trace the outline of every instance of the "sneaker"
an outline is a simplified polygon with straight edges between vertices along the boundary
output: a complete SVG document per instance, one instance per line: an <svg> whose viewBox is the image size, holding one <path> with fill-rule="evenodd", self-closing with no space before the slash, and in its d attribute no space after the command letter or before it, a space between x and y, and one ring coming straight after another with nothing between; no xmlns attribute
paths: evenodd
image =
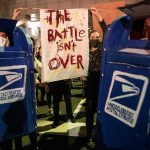
<svg viewBox="0 0 150 150"><path fill-rule="evenodd" d="M59 121L54 121L52 125L52 128L55 128L59 126Z"/></svg>
<svg viewBox="0 0 150 150"><path fill-rule="evenodd" d="M95 146L95 144L92 139L88 139L87 144L86 142L86 147L91 150L94 150Z"/></svg>

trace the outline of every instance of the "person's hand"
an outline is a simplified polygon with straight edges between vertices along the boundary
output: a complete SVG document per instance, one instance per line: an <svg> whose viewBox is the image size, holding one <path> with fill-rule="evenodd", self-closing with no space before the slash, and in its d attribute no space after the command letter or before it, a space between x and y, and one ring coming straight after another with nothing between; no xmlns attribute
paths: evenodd
<svg viewBox="0 0 150 150"><path fill-rule="evenodd" d="M12 19L17 19L18 15L20 14L23 9L24 8L16 8L15 10L14 8Z"/></svg>
<svg viewBox="0 0 150 150"><path fill-rule="evenodd" d="M98 20L98 21L102 22L103 20L102 16L101 15L97 9L98 8L92 7L90 9L92 14L96 16Z"/></svg>
<svg viewBox="0 0 150 150"><path fill-rule="evenodd" d="M97 15L98 15L99 12L98 12L97 8L93 7L90 8L92 14Z"/></svg>

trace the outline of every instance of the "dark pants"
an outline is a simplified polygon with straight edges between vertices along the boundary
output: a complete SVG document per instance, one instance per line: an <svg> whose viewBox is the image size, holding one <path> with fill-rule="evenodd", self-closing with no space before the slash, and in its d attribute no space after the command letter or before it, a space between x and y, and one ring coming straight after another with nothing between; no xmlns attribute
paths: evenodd
<svg viewBox="0 0 150 150"><path fill-rule="evenodd" d="M1 144L1 149L4 150L12 150L13 149L12 146L13 139L9 139L11 140L8 140L1 142L0 146ZM15 150L21 150L22 148L22 138L20 135L19 137L15 137L14 140L15 146Z"/></svg>
<svg viewBox="0 0 150 150"><path fill-rule="evenodd" d="M87 80L86 86L85 89L86 105L86 121L87 137L88 139L93 137L93 129L94 117L94 113L96 112L98 100L99 83L100 77L100 73L98 72L90 72L88 77Z"/></svg>
<svg viewBox="0 0 150 150"><path fill-rule="evenodd" d="M36 93L37 103L40 104L44 104L45 102L44 97L46 93L45 91L45 87L39 86L37 83L36 88ZM40 96L39 98L38 91L39 89L41 92Z"/></svg>
<svg viewBox="0 0 150 150"><path fill-rule="evenodd" d="M53 95L49 89L49 92L47 94L47 104L49 109L52 108L53 104Z"/></svg>
<svg viewBox="0 0 150 150"><path fill-rule="evenodd" d="M20 137L15 137L15 138L4 141L0 143L1 147L0 150L12 150L13 148L12 143L14 139L15 146L15 150L21 150L22 148L22 136L18 136ZM35 131L31 133L29 133L29 136L31 144L31 148L34 150L36 150L37 146L38 148L37 137L37 132Z"/></svg>
<svg viewBox="0 0 150 150"><path fill-rule="evenodd" d="M64 95L64 99L66 104L66 111L67 115L69 118L72 117L72 110L71 95L71 80L62 80L60 81L56 81L49 84L49 90L51 90L53 95L53 103L54 117L54 121L59 121L59 103L62 98L63 94Z"/></svg>
<svg viewBox="0 0 150 150"><path fill-rule="evenodd" d="M32 133L29 133L29 135L31 146L33 150L36 150L37 146L38 148L37 135L37 131L33 131Z"/></svg>

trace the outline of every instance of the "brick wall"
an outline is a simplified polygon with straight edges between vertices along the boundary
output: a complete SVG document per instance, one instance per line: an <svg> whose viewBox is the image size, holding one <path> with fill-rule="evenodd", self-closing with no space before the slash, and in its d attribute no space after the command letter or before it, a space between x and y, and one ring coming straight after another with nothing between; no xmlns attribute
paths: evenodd
<svg viewBox="0 0 150 150"><path fill-rule="evenodd" d="M74 8L88 8L93 5L102 2L108 2L121 1L119 0L10 0L8 1L4 0L0 0L0 17L9 18L11 18L14 8L21 7L29 7L44 8L57 9ZM39 13L39 11L37 10L28 10L23 12L19 19L23 17L24 15L34 13Z"/></svg>

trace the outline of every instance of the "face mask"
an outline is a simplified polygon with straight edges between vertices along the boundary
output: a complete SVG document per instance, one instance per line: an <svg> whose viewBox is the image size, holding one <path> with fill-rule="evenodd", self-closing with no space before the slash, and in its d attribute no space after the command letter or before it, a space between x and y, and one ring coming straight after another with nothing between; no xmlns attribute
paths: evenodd
<svg viewBox="0 0 150 150"><path fill-rule="evenodd" d="M97 48L99 46L100 42L98 39L96 40L90 40L90 43L91 47Z"/></svg>
<svg viewBox="0 0 150 150"><path fill-rule="evenodd" d="M9 46L9 42L8 38L0 37L0 47Z"/></svg>

